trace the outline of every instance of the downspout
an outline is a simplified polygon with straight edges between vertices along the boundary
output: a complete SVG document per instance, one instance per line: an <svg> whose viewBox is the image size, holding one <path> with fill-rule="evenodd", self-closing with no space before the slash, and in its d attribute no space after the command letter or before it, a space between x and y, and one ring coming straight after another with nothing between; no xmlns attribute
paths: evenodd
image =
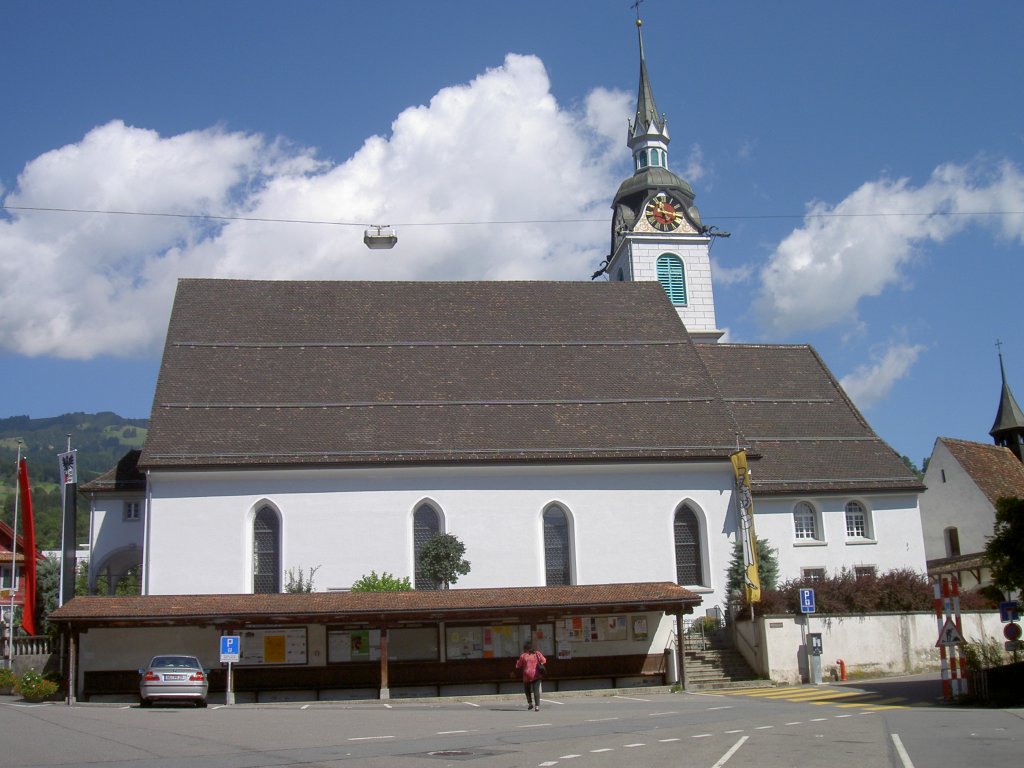
<svg viewBox="0 0 1024 768"><path fill-rule="evenodd" d="M679 679L680 690L686 690L685 654L684 649L683 622L683 613L680 611L676 613L676 634L677 638L676 649L678 659Z"/></svg>
<svg viewBox="0 0 1024 768"><path fill-rule="evenodd" d="M141 590L142 595L150 595L150 590L149 579L150 573L149 560L150 556L151 504L152 496L150 470L146 469L146 492L144 522L143 549L142 561Z"/></svg>

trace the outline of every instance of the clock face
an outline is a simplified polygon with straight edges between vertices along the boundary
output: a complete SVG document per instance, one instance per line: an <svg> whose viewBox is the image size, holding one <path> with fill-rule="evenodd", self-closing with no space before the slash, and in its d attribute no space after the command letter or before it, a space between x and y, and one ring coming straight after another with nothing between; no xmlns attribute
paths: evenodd
<svg viewBox="0 0 1024 768"><path fill-rule="evenodd" d="M650 200L645 209L645 215L648 222L655 229L666 232L675 230L680 226L683 220L683 203L672 197L661 192Z"/></svg>

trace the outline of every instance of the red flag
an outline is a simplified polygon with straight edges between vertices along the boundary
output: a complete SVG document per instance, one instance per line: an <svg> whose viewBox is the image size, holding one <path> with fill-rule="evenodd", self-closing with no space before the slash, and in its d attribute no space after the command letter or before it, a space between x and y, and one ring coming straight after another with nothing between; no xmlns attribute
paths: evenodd
<svg viewBox="0 0 1024 768"><path fill-rule="evenodd" d="M19 483L22 513L23 514L24 602L22 620L22 627L31 637L37 634L35 622L36 604L36 550L34 532L34 524L27 466L27 460L22 458L19 465Z"/></svg>

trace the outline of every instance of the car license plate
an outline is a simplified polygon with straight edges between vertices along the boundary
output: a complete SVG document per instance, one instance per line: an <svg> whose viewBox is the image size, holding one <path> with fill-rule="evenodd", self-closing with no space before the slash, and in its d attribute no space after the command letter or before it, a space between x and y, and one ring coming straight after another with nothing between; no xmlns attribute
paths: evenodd
<svg viewBox="0 0 1024 768"><path fill-rule="evenodd" d="M164 680L185 680L187 675L182 674L165 674L163 677Z"/></svg>

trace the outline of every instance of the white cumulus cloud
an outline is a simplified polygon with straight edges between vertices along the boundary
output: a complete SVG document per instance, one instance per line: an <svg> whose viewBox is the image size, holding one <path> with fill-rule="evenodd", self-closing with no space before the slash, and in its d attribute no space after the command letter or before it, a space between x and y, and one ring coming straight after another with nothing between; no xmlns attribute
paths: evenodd
<svg viewBox="0 0 1024 768"><path fill-rule="evenodd" d="M608 202L628 162L623 153L625 116L630 113L628 95L598 88L579 109L561 107L552 95L546 70L537 57L513 55L468 83L441 89L428 104L407 108L394 120L390 136L371 136L352 157L334 166L318 159L314 150L218 127L168 137L115 120L94 129L79 141L31 160L4 199L7 217L0 220L0 348L20 354L88 359L99 354L151 355L162 341L176 280L187 276L282 279L586 279L607 253ZM392 224L399 230L399 245L392 251L368 251L361 239L367 224ZM112 215L24 210L46 208L160 213L164 216ZM271 223L259 219L341 222L349 225ZM188 218L211 214L235 219ZM545 223L553 218L575 223Z"/></svg>
<svg viewBox="0 0 1024 768"><path fill-rule="evenodd" d="M860 366L851 373L841 378L840 384L849 396L861 410L867 410L886 398L895 384L907 376L921 353L925 351L925 346L902 343L893 343L882 352L875 355L871 363Z"/></svg>
<svg viewBox="0 0 1024 768"><path fill-rule="evenodd" d="M861 300L902 284L920 247L929 242L939 243L973 225L993 226L1004 237L1024 242L1024 216L992 216L991 212L1024 211L1024 172L1006 161L994 167L949 164L938 167L924 184L914 188L907 179L868 181L834 207L818 202L809 207L802 226L782 240L761 272L761 287L754 306L766 336L785 337L797 332L859 322L857 310Z"/></svg>

